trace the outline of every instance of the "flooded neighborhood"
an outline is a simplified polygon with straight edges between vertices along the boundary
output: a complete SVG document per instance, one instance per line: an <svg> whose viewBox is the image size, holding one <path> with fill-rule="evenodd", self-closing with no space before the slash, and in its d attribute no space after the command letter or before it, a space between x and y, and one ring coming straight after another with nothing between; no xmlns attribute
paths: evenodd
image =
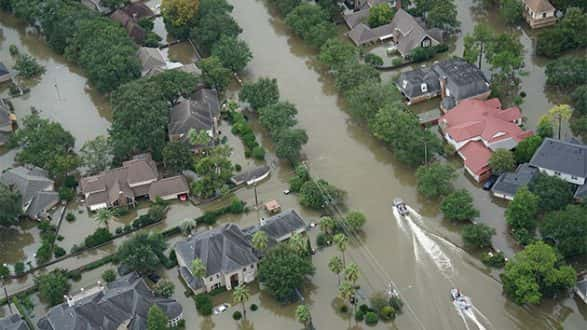
<svg viewBox="0 0 587 330"><path fill-rule="evenodd" d="M433 1L160 0L134 1L0 0L0 61L10 74L10 81L0 84L0 96L16 122L0 149L0 202L3 215L0 222L0 329L427 329L585 329L587 322L586 148L583 116L587 116L587 42L578 40L555 56L545 56L547 31L561 29L566 19L587 22L586 7L548 0L448 1L454 12ZM411 48L439 50L418 61L401 38L419 38ZM29 54L43 72L27 79L21 64ZM480 79L483 91L461 97L459 88L468 89ZM112 42L118 50L103 49L109 60L94 48ZM89 31L97 33L92 43L80 36ZM520 15L514 23L508 13L510 7ZM544 14L533 14L537 5Z"/></svg>

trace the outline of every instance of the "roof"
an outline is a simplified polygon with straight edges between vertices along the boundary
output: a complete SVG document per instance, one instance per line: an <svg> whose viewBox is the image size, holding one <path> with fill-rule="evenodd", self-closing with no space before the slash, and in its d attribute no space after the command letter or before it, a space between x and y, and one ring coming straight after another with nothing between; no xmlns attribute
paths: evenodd
<svg viewBox="0 0 587 330"><path fill-rule="evenodd" d="M363 44L375 41L379 38L373 31L373 30L366 25L362 23L360 23L348 32L349 37L355 44L359 46Z"/></svg>
<svg viewBox="0 0 587 330"><path fill-rule="evenodd" d="M179 272L182 277L185 281L186 283L192 290L197 291L202 288L204 287L204 283L202 279L194 277L186 266L183 266L179 268Z"/></svg>
<svg viewBox="0 0 587 330"><path fill-rule="evenodd" d="M362 23L367 21L369 14L369 9L365 9L354 12L348 13L349 14L344 14L344 19L349 29L352 29L358 25Z"/></svg>
<svg viewBox="0 0 587 330"><path fill-rule="evenodd" d="M549 138L545 138L541 145L537 150L530 161L530 165L540 168L548 169L554 171L563 173L574 176L583 178L587 177L587 146L583 144L562 141Z"/></svg>
<svg viewBox="0 0 587 330"><path fill-rule="evenodd" d="M456 98L457 103L464 99L479 95L490 91L489 83L487 81L482 71L477 67L465 61L464 59L455 57L447 60L441 61L432 65L432 69L438 74L439 78L447 77L447 86L450 90L450 95Z"/></svg>
<svg viewBox="0 0 587 330"><path fill-rule="evenodd" d="M394 37L397 43L397 50L404 56L408 55L413 49L419 47L426 36L431 39L433 43L439 44L439 40L436 39L426 31L425 26L406 11L402 9L399 9L394 16L390 24L390 31L395 33ZM441 33L436 28L435 33L437 35Z"/></svg>
<svg viewBox="0 0 587 330"><path fill-rule="evenodd" d="M443 126L443 130L455 141L460 142L479 137L488 145L502 140L513 139L518 142L527 137L532 135L532 131L524 131L514 122L522 118L520 110L516 107L514 107L502 110L500 100L496 98L488 100L466 99L461 102L454 108L441 117L439 121Z"/></svg>
<svg viewBox="0 0 587 330"><path fill-rule="evenodd" d="M188 99L182 99L171 109L168 130L170 135L179 135L186 136L190 129L201 130L213 130L215 119L220 115L220 109L217 91L213 89L202 88L197 91Z"/></svg>
<svg viewBox="0 0 587 330"><path fill-rule="evenodd" d="M504 195L514 196L518 189L529 184L538 172L536 168L531 167L527 162L518 166L515 172L508 172L501 174L493 186L491 190L495 193L506 194Z"/></svg>
<svg viewBox="0 0 587 330"><path fill-rule="evenodd" d="M575 288L575 290L579 291L582 295L582 297L581 297L586 304L587 302L587 278L582 279L584 280L578 281L577 282Z"/></svg>
<svg viewBox="0 0 587 330"><path fill-rule="evenodd" d="M14 121L16 121L16 117L12 110L8 101L4 99L0 99L0 130L7 132L11 132L12 130L12 126Z"/></svg>
<svg viewBox="0 0 587 330"><path fill-rule="evenodd" d="M38 321L37 326L42 330L80 330L93 329L116 330L128 321L128 326L123 328L137 330L147 328L147 315L151 306L156 305L166 314L169 319L174 319L181 315L183 310L181 305L174 300L155 296L142 278L136 273L131 273L109 284L101 290L95 290L96 292L80 298L74 297L71 305L67 302L51 308L47 314Z"/></svg>
<svg viewBox="0 0 587 330"><path fill-rule="evenodd" d="M421 67L410 71L402 72L397 82L398 87L406 97L411 98L423 95L421 88L422 84L426 84L427 89L427 93L438 94L440 91L440 82L438 74L429 67ZM405 81L405 88L403 82Z"/></svg>
<svg viewBox="0 0 587 330"><path fill-rule="evenodd" d="M587 183L584 184L579 186L576 191L574 195L574 198L579 199L585 199L583 198L587 197Z"/></svg>
<svg viewBox="0 0 587 330"><path fill-rule="evenodd" d="M527 7L529 7L533 12L538 13L553 11L555 10L554 6L547 0L523 0Z"/></svg>
<svg viewBox="0 0 587 330"><path fill-rule="evenodd" d="M139 2L135 3L132 3L128 5L121 9L123 11L128 15L134 19L136 21L146 18L154 17L156 15L155 14L148 6L143 3Z"/></svg>
<svg viewBox="0 0 587 330"><path fill-rule="evenodd" d="M1 62L0 63L0 76L3 76L10 73L6 66Z"/></svg>
<svg viewBox="0 0 587 330"><path fill-rule="evenodd" d="M27 323L23 320L21 316L17 314L12 314L12 315L2 318L0 318L0 329L5 330L29 330Z"/></svg>
<svg viewBox="0 0 587 330"><path fill-rule="evenodd" d="M140 47L137 52L137 55L142 66L144 74L149 72L160 68L165 67L166 63L163 56L158 48Z"/></svg>
<svg viewBox="0 0 587 330"><path fill-rule="evenodd" d="M272 200L265 203L264 206L267 211L272 212L280 209L280 205L276 200Z"/></svg>
<svg viewBox="0 0 587 330"><path fill-rule="evenodd" d="M126 30L128 34L135 42L140 44L144 39L146 35L146 31L142 27L137 24L138 19L134 19L131 15L122 9L116 9L110 16L111 19L121 24Z"/></svg>
<svg viewBox="0 0 587 330"><path fill-rule="evenodd" d="M180 175L171 177L159 180L151 184L148 193L151 200L153 200L157 197L159 197L189 193L189 187L187 181L183 175Z"/></svg>
<svg viewBox="0 0 587 330"><path fill-rule="evenodd" d="M489 166L489 160L492 154L491 150L486 147L482 142L476 141L469 142L458 151L463 157L465 166L472 172L477 175L479 175L488 170Z"/></svg>
<svg viewBox="0 0 587 330"><path fill-rule="evenodd" d="M253 253L253 249L248 239L243 233L238 225L234 224L226 224L217 228L196 234L187 240L176 243L175 248L176 254L184 260L188 265L198 257L206 267L206 274L211 275L219 273L229 273L246 266L258 262L257 256Z"/></svg>
<svg viewBox="0 0 587 330"><path fill-rule="evenodd" d="M239 185L244 183L258 179L269 173L271 169L268 165L262 165L249 170L247 170L239 174L232 177L231 180L235 185Z"/></svg>
<svg viewBox="0 0 587 330"><path fill-rule="evenodd" d="M293 209L289 209L261 222L263 223L257 229L266 232L269 237L279 242L285 237L295 232L305 229L306 225L304 221L300 215Z"/></svg>
<svg viewBox="0 0 587 330"><path fill-rule="evenodd" d="M40 168L31 166L21 166L5 171L0 177L0 182L8 186L13 187L19 191L22 197L23 208L27 206L25 213L32 218L36 218L45 210L53 206L59 201L59 194L53 190L54 186L53 180L49 179L46 171Z"/></svg>

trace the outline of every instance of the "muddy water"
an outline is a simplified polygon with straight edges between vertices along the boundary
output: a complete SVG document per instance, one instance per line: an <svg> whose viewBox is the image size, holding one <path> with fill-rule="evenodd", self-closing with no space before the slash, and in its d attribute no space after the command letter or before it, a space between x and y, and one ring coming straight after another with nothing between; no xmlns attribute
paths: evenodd
<svg viewBox="0 0 587 330"><path fill-rule="evenodd" d="M429 232L435 232L459 243L458 235L440 223L437 206L420 199L414 188L413 169L406 168L397 163L389 152L369 135L365 128L351 121L343 109L342 104L335 94L332 81L317 71L312 52L297 39L290 36L282 22L269 12L262 1L246 0L232 0L234 15L244 31L241 37L247 41L255 56L245 75L247 79L269 76L277 78L283 98L295 103L299 111L300 126L306 129L311 139L304 150L314 175L329 181L349 192L348 203L350 207L362 210L369 219L365 229L363 249L355 248L351 252L371 284L366 287L367 293L384 289L391 277L413 310L413 314L407 312L395 322L400 328L463 329L467 327L447 299L448 289L457 285L470 297L480 313L477 319L486 318L485 327L500 329L521 328L553 328L560 321L566 321L565 328L580 328L584 326L584 314L578 314L575 302L571 300L563 301L564 314L547 307L528 309L519 307L507 301L501 294L501 285L488 275L476 261L458 248ZM424 216L420 223L404 223L395 219L392 213L391 200L399 195ZM327 329L341 319L330 310L322 295L316 295L321 303L311 304L317 327ZM486 198L477 202L483 216L489 216L490 221L503 222L503 218L494 211L501 209ZM318 265L319 273L312 283L319 288L332 286L332 277L322 276L323 267ZM485 194L462 179L457 185L468 186L479 194ZM509 243L503 240L500 248L508 248ZM255 321L255 328L267 328ZM280 184L274 184L274 197ZM378 262L370 260L371 253Z"/></svg>

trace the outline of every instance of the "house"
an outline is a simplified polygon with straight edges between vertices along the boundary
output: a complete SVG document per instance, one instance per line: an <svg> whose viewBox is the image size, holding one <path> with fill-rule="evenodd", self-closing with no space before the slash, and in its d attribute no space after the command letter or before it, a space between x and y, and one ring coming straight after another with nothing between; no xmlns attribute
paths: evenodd
<svg viewBox="0 0 587 330"><path fill-rule="evenodd" d="M510 150L516 147L520 141L533 134L531 131L524 131L518 126L522 124L522 116L518 107L502 109L500 99L494 98L489 100L466 99L439 119L439 125L446 141L453 146L459 155L464 161L465 169L478 183L490 176L489 162L492 152L498 149L505 149Z"/></svg>
<svg viewBox="0 0 587 330"><path fill-rule="evenodd" d="M80 180L80 186L81 192L84 197L86 205L92 212L104 208L109 208L123 206L135 207L137 199L142 197L152 200L158 197L167 200L176 198L185 199L189 192L189 188L185 179L182 175L163 179L159 179L159 174L155 163L152 159L150 154L141 154L136 156L131 160L123 162L122 167L111 169L96 175L84 177Z"/></svg>
<svg viewBox="0 0 587 330"><path fill-rule="evenodd" d="M512 201L516 193L521 187L526 186L531 182L538 172L536 168L531 167L527 162L518 166L515 172L508 172L501 174L491 189L493 196Z"/></svg>
<svg viewBox="0 0 587 330"><path fill-rule="evenodd" d="M10 72L4 64L0 62L0 83L6 82L12 80Z"/></svg>
<svg viewBox="0 0 587 330"><path fill-rule="evenodd" d="M177 104L171 109L168 127L169 139L172 141L187 140L189 131L192 130L198 131L205 130L210 137L215 139L218 135L218 127L220 115L220 108L217 91L213 89L202 88L196 91L189 99L181 98Z"/></svg>
<svg viewBox="0 0 587 330"><path fill-rule="evenodd" d="M450 110L463 100L472 98L482 100L486 100L491 91L490 86L482 71L475 66L467 62L461 58L453 58L435 63L429 68L424 67L401 73L399 78L396 82L397 87L407 100L408 105L415 104L439 95L442 97L441 108L444 112Z"/></svg>
<svg viewBox="0 0 587 330"><path fill-rule="evenodd" d="M179 70L196 75L201 75L201 70L196 65L192 63L184 65L183 63L169 61L166 54L162 52L159 48L141 47L137 50L137 56L141 64L142 70L141 75L144 77L151 77L168 70Z"/></svg>
<svg viewBox="0 0 587 330"><path fill-rule="evenodd" d="M8 141L10 137L17 127L16 116L12 110L12 106L7 99L0 99L0 146L4 146Z"/></svg>
<svg viewBox="0 0 587 330"><path fill-rule="evenodd" d="M293 209L290 209L273 216L268 219L262 219L259 225L255 226L253 230L249 229L245 229L248 233L260 230L265 232L270 240L279 243L288 240L292 235L304 233L306 230L306 224L302 217Z"/></svg>
<svg viewBox="0 0 587 330"><path fill-rule="evenodd" d="M443 31L437 28L430 29L426 29L425 23L420 19L415 18L406 11L400 8L397 12L389 25L395 45L397 50L404 58L409 56L412 50L419 47L426 48L438 45L444 40Z"/></svg>
<svg viewBox="0 0 587 330"><path fill-rule="evenodd" d="M524 8L523 12L523 16L532 29L540 28L553 25L556 23L557 19L556 14L556 10L551 3L547 0L523 0Z"/></svg>
<svg viewBox="0 0 587 330"><path fill-rule="evenodd" d="M281 207L279 203L276 200L273 200L266 202L264 205L265 210L270 214L278 213L281 211Z"/></svg>
<svg viewBox="0 0 587 330"><path fill-rule="evenodd" d="M585 278L580 281L577 281L576 285L574 289L575 294L586 304L587 304L587 278Z"/></svg>
<svg viewBox="0 0 587 330"><path fill-rule="evenodd" d="M231 182L237 186L245 184L250 186L255 184L263 180L268 177L271 171L270 167L267 165L262 165L246 171L232 177Z"/></svg>
<svg viewBox="0 0 587 330"><path fill-rule="evenodd" d="M537 168L542 173L551 176L556 176L568 182L579 186L575 194L575 198L583 198L587 193L587 146L576 141L563 141L550 138L545 138L541 145L536 151L530 161L530 165Z"/></svg>
<svg viewBox="0 0 587 330"><path fill-rule="evenodd" d="M85 290L74 296L66 296L66 302L52 308L38 321L37 326L40 330L65 330L98 329L108 330L129 329L138 330L147 329L147 316L151 306L156 305L165 313L169 321L168 326L176 326L183 317L183 308L176 300L156 297L141 277L136 273L131 273L104 286L100 283L95 287Z"/></svg>
<svg viewBox="0 0 587 330"><path fill-rule="evenodd" d="M196 293L207 292L217 288L224 287L229 290L241 284L253 282L256 277L258 259L249 240L237 224L226 224L220 227L193 235L187 240L176 243L175 248L180 275L188 286ZM192 273L191 268L192 262L196 259L200 259L207 269L204 278L196 278Z"/></svg>
<svg viewBox="0 0 587 330"><path fill-rule="evenodd" d="M0 329L5 330L30 330L29 326L27 324L21 316L17 314L12 314L3 318L0 318Z"/></svg>
<svg viewBox="0 0 587 330"><path fill-rule="evenodd" d="M155 15L151 9L143 3L133 3L128 5L123 8L115 10L110 16L111 19L121 24L126 29L129 36L138 44L142 44L145 38L147 33L138 23L140 20L149 19L155 16Z"/></svg>
<svg viewBox="0 0 587 330"><path fill-rule="evenodd" d="M32 219L39 220L48 216L48 211L59 203L59 194L54 191L54 181L48 178L48 172L38 167L26 166L21 166L5 171L0 177L0 182L10 187L19 191L22 197L22 209L24 214Z"/></svg>

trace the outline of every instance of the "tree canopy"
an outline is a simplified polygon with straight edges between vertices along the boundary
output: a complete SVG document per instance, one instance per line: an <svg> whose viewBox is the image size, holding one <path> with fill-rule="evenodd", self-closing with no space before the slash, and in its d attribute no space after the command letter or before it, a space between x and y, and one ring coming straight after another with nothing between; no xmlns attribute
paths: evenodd
<svg viewBox="0 0 587 330"><path fill-rule="evenodd" d="M284 302L288 302L297 299L296 289L301 289L306 277L314 274L315 269L308 257L305 257L291 250L287 244L281 244L271 249L270 249L261 261L259 265L258 273L260 282L267 288L268 292L278 300Z"/></svg>
<svg viewBox="0 0 587 330"><path fill-rule="evenodd" d="M484 224L468 224L463 228L462 235L463 240L466 245L471 247L480 248L484 248L491 247L491 237L496 233L495 229L488 226Z"/></svg>
<svg viewBox="0 0 587 330"><path fill-rule="evenodd" d="M20 194L17 190L13 190L4 184L0 183L0 226L9 226L17 224L19 216L22 214L22 198Z"/></svg>
<svg viewBox="0 0 587 330"><path fill-rule="evenodd" d="M357 62L359 57L359 53L358 49L351 44L347 42L343 41L338 38L330 38L321 46L319 55L318 57L319 61L328 66L330 69L335 70L340 69L342 65L348 62Z"/></svg>
<svg viewBox="0 0 587 330"><path fill-rule="evenodd" d="M200 0L161 0L161 12L168 31L176 37L185 38L189 32L189 28L194 25L197 20L200 2Z"/></svg>
<svg viewBox="0 0 587 330"><path fill-rule="evenodd" d="M253 109L257 110L275 103L279 102L279 91L276 79L272 78L263 77L252 83L248 82L245 82L239 94L239 98L243 101L248 102Z"/></svg>
<svg viewBox="0 0 587 330"><path fill-rule="evenodd" d="M534 154L538 148L542 144L543 138L537 134L532 136L528 137L518 143L514 152L515 162L519 164L525 163L529 162Z"/></svg>
<svg viewBox="0 0 587 330"><path fill-rule="evenodd" d="M544 296L550 297L559 292L570 288L575 284L576 278L575 270L571 267L561 265L561 261L552 247L540 241L529 245L522 251L516 254L513 259L506 264L504 273L501 276L504 293L511 298L518 304L539 304Z"/></svg>
<svg viewBox="0 0 587 330"><path fill-rule="evenodd" d="M271 104L258 110L259 117L259 121L264 128L267 129L272 137L277 138L282 131L283 130L295 126L297 123L296 116L298 112L294 104L286 101Z"/></svg>
<svg viewBox="0 0 587 330"><path fill-rule="evenodd" d="M99 136L94 139L85 142L80 150L81 164L87 168L89 174L95 174L103 171L109 168L112 162L112 147L108 136Z"/></svg>
<svg viewBox="0 0 587 330"><path fill-rule="evenodd" d="M212 55L218 58L224 67L229 69L236 73L241 72L251 60L253 56L246 42L240 40L235 37L223 35L218 42L216 42L212 48Z"/></svg>
<svg viewBox="0 0 587 330"><path fill-rule="evenodd" d="M564 17L556 25L551 28L543 30L538 36L536 46L536 54L552 58L556 58L563 52L568 50L587 47L587 37L584 32L587 30L587 13L582 9L575 7L571 7L566 10Z"/></svg>
<svg viewBox="0 0 587 330"><path fill-rule="evenodd" d="M514 171L516 163L513 153L509 150L505 149L496 149L492 154L489 160L489 167L491 168L492 172L498 175L507 172Z"/></svg>
<svg viewBox="0 0 587 330"><path fill-rule="evenodd" d="M179 173L184 170L191 169L193 166L193 153L191 148L189 144L183 141L171 141L166 144L162 151L163 161L166 168L171 170L175 173Z"/></svg>
<svg viewBox="0 0 587 330"><path fill-rule="evenodd" d="M393 18L395 14L395 9L391 7L388 3L380 3L370 8L367 23L370 28L374 28L390 23Z"/></svg>
<svg viewBox="0 0 587 330"><path fill-rule="evenodd" d="M325 180L320 179L318 180L310 180L305 182L302 186L300 192L300 204L307 207L317 210L326 209L329 204L339 205L343 203L345 195L343 191L331 185Z"/></svg>
<svg viewBox="0 0 587 330"><path fill-rule="evenodd" d="M505 212L505 216L507 223L511 226L514 231L524 229L530 233L532 233L536 227L536 219L539 205L539 197L529 191L527 187L521 187L516 193L512 201L508 206Z"/></svg>
<svg viewBox="0 0 587 330"><path fill-rule="evenodd" d="M167 330L169 321L165 313L154 303L149 309L147 317L147 330Z"/></svg>
<svg viewBox="0 0 587 330"><path fill-rule="evenodd" d="M68 293L70 289L70 285L67 278L62 270L54 270L54 271L40 275L35 278L35 283L38 287L41 299L42 299L50 305L48 306L54 306L59 304L64 301L64 295Z"/></svg>
<svg viewBox="0 0 587 330"><path fill-rule="evenodd" d="M232 175L233 166L229 158L231 151L228 146L220 145L211 149L205 154L201 154L196 160L194 170L200 176L199 180L194 182L192 186L192 192L197 195L203 198L210 198L221 192Z"/></svg>
<svg viewBox="0 0 587 330"><path fill-rule="evenodd" d="M224 0L200 0L198 15L197 19L190 32L190 38L197 44L199 49L206 53L210 52L217 41L219 41L223 36L232 37L236 37L243 31L230 14L234 8Z"/></svg>
<svg viewBox="0 0 587 330"><path fill-rule="evenodd" d="M144 274L157 270L165 259L164 252L167 246L165 240L161 234L151 233L146 233L142 232L135 235L120 246L117 252L117 258L131 270Z"/></svg>
<svg viewBox="0 0 587 330"><path fill-rule="evenodd" d="M334 24L328 20L328 13L319 6L310 3L304 2L288 13L285 19L286 24L291 28L294 33L304 40L310 45L317 48L324 44L327 40L336 36L336 29Z"/></svg>
<svg viewBox="0 0 587 330"><path fill-rule="evenodd" d="M230 83L232 77L230 69L224 67L223 64L219 58L215 56L210 56L210 57L203 59L198 62L198 65L202 72L202 79L207 85L220 91L223 91Z"/></svg>
<svg viewBox="0 0 587 330"><path fill-rule="evenodd" d="M287 160L292 164L297 164L301 157L300 153L303 145L305 145L308 141L308 136L305 130L302 129L287 128L280 130L276 137L275 146L275 152L278 158Z"/></svg>
<svg viewBox="0 0 587 330"><path fill-rule="evenodd" d="M453 221L466 221L471 220L479 216L479 211L474 207L473 203L473 199L470 193L467 190L463 189L451 193L447 196L443 200L441 204L441 210L446 218Z"/></svg>
<svg viewBox="0 0 587 330"><path fill-rule="evenodd" d="M420 193L429 199L436 199L442 196L450 193L453 189L452 181L456 178L455 170L451 166L438 163L432 163L432 164L420 166L416 171L417 189L419 193Z"/></svg>
<svg viewBox="0 0 587 330"><path fill-rule="evenodd" d="M565 257L570 257L583 255L587 254L587 211L584 206L576 205L569 205L563 210L547 213L544 218L544 220L540 227L540 231L544 239L553 243L560 253Z"/></svg>
<svg viewBox="0 0 587 330"><path fill-rule="evenodd" d="M574 194L574 189L573 185L557 177L540 174L533 179L529 185L529 190L539 198L539 209L542 211L553 211L562 209L571 202Z"/></svg>
<svg viewBox="0 0 587 330"><path fill-rule="evenodd" d="M372 120L380 109L389 104L392 104L401 101L401 95L395 86L381 84L374 81L369 81L357 86L347 93L346 102L347 100L348 109L353 116L367 120L368 122ZM401 104L396 107L401 107Z"/></svg>
<svg viewBox="0 0 587 330"><path fill-rule="evenodd" d="M277 9L281 15L285 17L287 15L299 5L302 3L302 0L269 0L269 2L273 4Z"/></svg>

